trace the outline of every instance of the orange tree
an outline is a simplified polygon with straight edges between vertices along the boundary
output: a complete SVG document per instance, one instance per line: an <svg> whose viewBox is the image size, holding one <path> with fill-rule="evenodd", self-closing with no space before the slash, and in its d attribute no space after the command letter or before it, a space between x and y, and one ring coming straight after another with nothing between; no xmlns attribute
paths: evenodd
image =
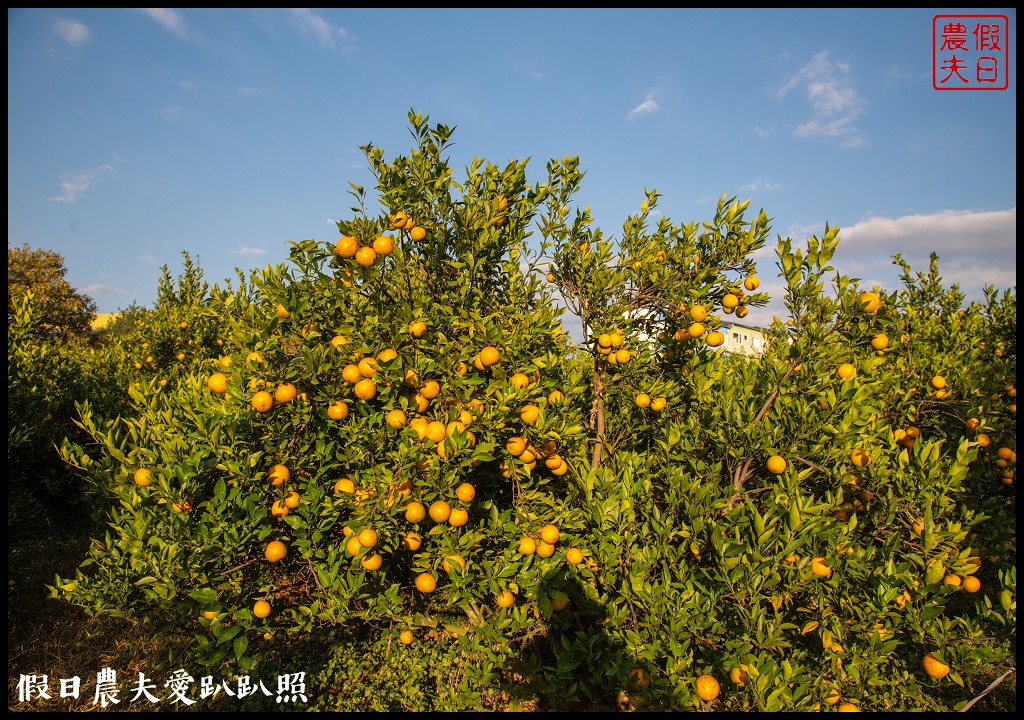
<svg viewBox="0 0 1024 720"><path fill-rule="evenodd" d="M793 325L776 325L764 356L750 359L720 353L727 316L765 302L750 254L764 245L771 229L764 211L747 220L747 204L723 195L710 222L677 224L657 213L658 193L650 190L615 242L570 203L583 178L577 158L549 162L545 182L527 185L525 161L497 167L475 158L457 183L444 156L452 131L410 112L416 148L388 163L374 145L363 147L377 180L375 207L363 187L351 186L356 203L335 240L294 243L289 266L266 267L243 293L215 288L195 314L217 326L227 360L212 360L161 393L136 384L131 390L137 416L119 423L98 423L84 407L81 422L97 447L66 443L62 453L111 502L110 527L74 579L57 579L52 592L97 613L129 614L193 632L203 662L250 664L250 643L283 632L362 623L411 648L417 636L453 636L464 654L459 689L467 708L486 690L527 678L553 709L624 702L649 708L807 709L842 699L868 709L919 709L949 682L962 683L1007 659L1003 647L985 640L996 626L1015 633L1012 556L974 538L1015 541L1015 526L979 537L981 522L1013 498L991 475L978 461L984 427L1002 428L998 447L1014 448L1013 412L989 399L975 435L966 422L979 388L1013 381L1013 295L959 312L950 306L908 325L913 293L868 292L838 272L824 291L839 231L830 227L800 250L781 238L776 249ZM1004 365L975 364L973 342L938 344L936 325L947 321L1003 349ZM928 404L920 382L938 361L955 391ZM579 346L563 333L556 293L583 328ZM932 680L921 663L928 652L952 668L946 679ZM980 592L957 591L944 579L982 577Z"/></svg>

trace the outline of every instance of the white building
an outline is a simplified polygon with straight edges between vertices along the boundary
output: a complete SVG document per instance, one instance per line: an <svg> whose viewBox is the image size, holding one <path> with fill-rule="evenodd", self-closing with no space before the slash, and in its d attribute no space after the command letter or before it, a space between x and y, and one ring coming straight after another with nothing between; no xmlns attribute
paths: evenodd
<svg viewBox="0 0 1024 720"><path fill-rule="evenodd" d="M725 336L725 341L721 348L722 352L741 354L751 356L757 356L763 354L767 346L767 340L765 336L768 329L736 322L722 324L721 331Z"/></svg>

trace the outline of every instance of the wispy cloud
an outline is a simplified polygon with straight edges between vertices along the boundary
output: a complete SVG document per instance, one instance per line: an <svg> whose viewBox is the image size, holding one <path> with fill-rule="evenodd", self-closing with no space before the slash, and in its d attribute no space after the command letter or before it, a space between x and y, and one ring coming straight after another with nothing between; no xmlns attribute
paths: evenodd
<svg viewBox="0 0 1024 720"><path fill-rule="evenodd" d="M60 177L61 194L50 197L49 200L58 202L73 203L77 201L85 191L89 189L99 178L102 173L113 170L113 166L109 164L103 164L92 170L86 171L74 171L62 173Z"/></svg>
<svg viewBox="0 0 1024 720"><path fill-rule="evenodd" d="M87 26L79 22L61 17L56 20L54 24L53 31L56 35L66 42L72 45L81 45L91 40L91 34Z"/></svg>
<svg viewBox="0 0 1024 720"><path fill-rule="evenodd" d="M177 86L181 89L187 91L195 90L199 87L198 84L190 81L183 81L178 81Z"/></svg>
<svg viewBox="0 0 1024 720"><path fill-rule="evenodd" d="M290 10L293 25L304 39L311 39L324 48L334 49L336 39L343 40L348 37L348 31L340 26L334 26L319 15L307 8L295 8Z"/></svg>
<svg viewBox="0 0 1024 720"><path fill-rule="evenodd" d="M755 134L762 138L766 138L774 134L774 128L771 126L767 127L755 126L754 129Z"/></svg>
<svg viewBox="0 0 1024 720"><path fill-rule="evenodd" d="M794 138L822 137L839 138L843 147L855 147L865 145L867 141L853 124L854 120L864 113L867 102L857 91L850 76L850 64L831 61L829 51L825 50L818 53L802 68L784 83L777 94L780 98L795 90L802 90L813 111L812 117L799 125L793 133Z"/></svg>
<svg viewBox="0 0 1024 720"><path fill-rule="evenodd" d="M117 288L100 283L94 283L82 288L82 291L89 296L94 296L102 294L118 294L124 291L119 288Z"/></svg>
<svg viewBox="0 0 1024 720"><path fill-rule="evenodd" d="M660 108L659 104L655 101L653 95L649 94L641 104L629 111L627 115L627 119L632 119L641 116L651 114L658 111Z"/></svg>
<svg viewBox="0 0 1024 720"><path fill-rule="evenodd" d="M777 190L782 188L782 183L774 182L758 179L740 187L740 190L744 192L756 192Z"/></svg>
<svg viewBox="0 0 1024 720"><path fill-rule="evenodd" d="M141 8L139 10L160 24L169 31L185 39L188 39L184 18L176 10L165 8Z"/></svg>
<svg viewBox="0 0 1024 720"><path fill-rule="evenodd" d="M235 252L238 255L249 257L250 256L261 256L266 254L267 252L265 249L249 247L250 246L244 246Z"/></svg>

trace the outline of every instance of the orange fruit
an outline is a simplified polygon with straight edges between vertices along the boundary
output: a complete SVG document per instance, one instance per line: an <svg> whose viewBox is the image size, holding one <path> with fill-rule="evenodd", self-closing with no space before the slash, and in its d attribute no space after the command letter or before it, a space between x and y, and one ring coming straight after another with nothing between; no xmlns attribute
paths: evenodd
<svg viewBox="0 0 1024 720"><path fill-rule="evenodd" d="M403 539L402 542L403 547L414 552L420 548L422 543L422 538L417 532L409 531Z"/></svg>
<svg viewBox="0 0 1024 720"><path fill-rule="evenodd" d="M667 405L667 401L665 397L658 396L652 399L650 407L652 411L659 412L663 411Z"/></svg>
<svg viewBox="0 0 1024 720"><path fill-rule="evenodd" d="M690 318L696 323L700 323L704 321L708 314L706 307L698 304L691 307L689 311Z"/></svg>
<svg viewBox="0 0 1024 720"><path fill-rule="evenodd" d="M290 479L290 471L288 467L282 464L276 464L271 467L268 474L271 481L272 485L278 486L282 485Z"/></svg>
<svg viewBox="0 0 1024 720"><path fill-rule="evenodd" d="M273 517L282 518L286 516L291 510L280 500L276 500L271 507L271 513Z"/></svg>
<svg viewBox="0 0 1024 720"><path fill-rule="evenodd" d="M376 386L373 380L369 378L365 378L355 383L354 391L357 397L363 400L369 400L376 396L377 390Z"/></svg>
<svg viewBox="0 0 1024 720"><path fill-rule="evenodd" d="M847 702L839 705L837 709L838 712L860 712L859 708L855 704Z"/></svg>
<svg viewBox="0 0 1024 720"><path fill-rule="evenodd" d="M553 545L558 542L560 535L559 529L553 524L547 524L542 529L540 534L543 541Z"/></svg>
<svg viewBox="0 0 1024 720"><path fill-rule="evenodd" d="M649 395L645 393L638 393L635 398L635 404L641 408L645 408L649 406L651 402L651 399Z"/></svg>
<svg viewBox="0 0 1024 720"><path fill-rule="evenodd" d="M409 333L415 338L421 338L425 333L427 329L427 325L424 321L418 320L410 323L409 328Z"/></svg>
<svg viewBox="0 0 1024 720"><path fill-rule="evenodd" d="M732 293L727 293L722 297L721 304L723 308L730 308L734 309L738 306L739 302L739 297Z"/></svg>
<svg viewBox="0 0 1024 720"><path fill-rule="evenodd" d="M843 363L838 367L837 373L840 378L844 380L851 379L857 375L856 366L850 363Z"/></svg>
<svg viewBox="0 0 1024 720"><path fill-rule="evenodd" d="M707 702L715 699L719 696L720 690L720 686L717 680L712 676L704 674L698 677L696 683L696 689L698 697Z"/></svg>
<svg viewBox="0 0 1024 720"><path fill-rule="evenodd" d="M539 557L546 558L553 556L555 548L554 545L543 540L539 540L536 545L536 553Z"/></svg>
<svg viewBox="0 0 1024 720"><path fill-rule="evenodd" d="M507 441L506 448L511 455L518 457L522 455L527 449L527 441L523 438L518 436L514 436Z"/></svg>
<svg viewBox="0 0 1024 720"><path fill-rule="evenodd" d="M434 420L428 423L425 430L426 439L430 440L431 442L438 443L442 442L446 435L446 427L442 422Z"/></svg>
<svg viewBox="0 0 1024 720"><path fill-rule="evenodd" d="M870 343L875 350L883 350L887 348L889 344L889 340L886 334L882 333L878 333L871 339Z"/></svg>
<svg viewBox="0 0 1024 720"><path fill-rule="evenodd" d="M327 412L330 419L338 421L346 419L349 413L348 405L344 401L338 400L330 405Z"/></svg>
<svg viewBox="0 0 1024 720"><path fill-rule="evenodd" d="M354 483L351 478L342 478L337 481L334 486L334 493L343 493L354 494L355 490Z"/></svg>
<svg viewBox="0 0 1024 720"><path fill-rule="evenodd" d="M977 592L981 586L980 580L976 577L972 575L967 575L962 582L962 587L966 592L973 593Z"/></svg>
<svg viewBox="0 0 1024 720"><path fill-rule="evenodd" d="M880 307L881 301L880 297L875 292L865 292L860 297L860 301L863 311L875 315Z"/></svg>
<svg viewBox="0 0 1024 720"><path fill-rule="evenodd" d="M977 440L978 444L982 447L987 447L990 445L991 441L990 437L986 434L982 433L977 436Z"/></svg>
<svg viewBox="0 0 1024 720"><path fill-rule="evenodd" d="M559 598L551 598L550 600L552 608L556 613L566 608L568 604L568 600Z"/></svg>
<svg viewBox="0 0 1024 720"><path fill-rule="evenodd" d="M295 509L299 506L301 498L300 494L296 491L291 491L288 496L284 501L285 506L290 509Z"/></svg>
<svg viewBox="0 0 1024 720"><path fill-rule="evenodd" d="M871 460L870 454L865 450L861 448L856 448L850 452L850 459L853 465L859 468L863 468L870 464Z"/></svg>
<svg viewBox="0 0 1024 720"><path fill-rule="evenodd" d="M451 507L445 500L437 500L430 505L428 513L432 520L437 523L442 523L447 521L451 514Z"/></svg>
<svg viewBox="0 0 1024 720"><path fill-rule="evenodd" d="M356 253L355 259L358 264L367 268L373 265L377 258L377 255L372 246L362 246Z"/></svg>
<svg viewBox="0 0 1024 720"><path fill-rule="evenodd" d="M491 366L498 362L500 355L499 351L494 346L486 346L479 352L478 359L480 360L480 364L486 368Z"/></svg>
<svg viewBox="0 0 1024 720"><path fill-rule="evenodd" d="M376 374L379 369L379 365L375 359L370 357L366 357L359 360L357 364L357 368L361 377L369 378Z"/></svg>
<svg viewBox="0 0 1024 720"><path fill-rule="evenodd" d="M502 608L510 608L515 602L515 596L511 591L506 589L496 595L496 604Z"/></svg>
<svg viewBox="0 0 1024 720"><path fill-rule="evenodd" d="M564 400L564 395L560 390L554 390L550 392L547 399L549 405L556 405L561 404Z"/></svg>
<svg viewBox="0 0 1024 720"><path fill-rule="evenodd" d="M467 503L471 502L475 496L475 488L470 482L464 482L456 488L456 495L460 501Z"/></svg>
<svg viewBox="0 0 1024 720"><path fill-rule="evenodd" d="M444 557L442 564L442 568L446 573L450 574L457 565L460 572L465 572L466 562L460 555L452 554Z"/></svg>
<svg viewBox="0 0 1024 720"><path fill-rule="evenodd" d="M735 667L730 670L730 680L738 687L744 687L749 683L748 666L743 664L738 667Z"/></svg>
<svg viewBox="0 0 1024 720"><path fill-rule="evenodd" d="M813 558L811 569L813 575L820 577L828 577L832 572L832 568L825 562L826 558L823 556L817 556Z"/></svg>
<svg viewBox="0 0 1024 720"><path fill-rule="evenodd" d="M378 570L382 567L382 556L377 553L367 554L361 561L361 564L364 569L371 572Z"/></svg>
<svg viewBox="0 0 1024 720"><path fill-rule="evenodd" d="M429 573L425 572L418 575L415 580L415 585L416 589L423 593L428 594L432 592L436 589L436 579Z"/></svg>
<svg viewBox="0 0 1024 720"><path fill-rule="evenodd" d="M135 471L133 478L135 483L140 486L143 487L149 486L152 482L151 473L147 468L140 468Z"/></svg>
<svg viewBox="0 0 1024 720"><path fill-rule="evenodd" d="M751 291L756 290L759 286L759 279L755 276L748 276L744 281L743 285L746 290Z"/></svg>
<svg viewBox="0 0 1024 720"><path fill-rule="evenodd" d="M362 547L357 534L351 534L346 542L346 552L353 557L359 553Z"/></svg>
<svg viewBox="0 0 1024 720"><path fill-rule="evenodd" d="M225 393L227 388L227 377L222 373L215 373L210 376L207 383L210 390L216 393L221 394Z"/></svg>
<svg viewBox="0 0 1024 720"><path fill-rule="evenodd" d="M923 662L923 667L927 675L934 679L940 679L946 676L950 671L950 666L934 657L931 653L924 655Z"/></svg>
<svg viewBox="0 0 1024 720"><path fill-rule="evenodd" d="M535 423L539 417L539 409L536 405L528 404L521 409L520 416L523 422L530 424Z"/></svg>
<svg viewBox="0 0 1024 720"><path fill-rule="evenodd" d="M358 382L362 379L362 374L360 373L358 365L353 363L346 365L342 372L342 377L347 383L354 384Z"/></svg>
<svg viewBox="0 0 1024 720"><path fill-rule="evenodd" d="M364 528L358 535L359 541L362 546L368 548L374 547L378 541L378 533L374 530L370 528Z"/></svg>
<svg viewBox="0 0 1024 720"><path fill-rule="evenodd" d="M783 473L786 469L787 465L787 461L779 455L772 455L767 462L767 469L774 474L778 475Z"/></svg>
<svg viewBox="0 0 1024 720"><path fill-rule="evenodd" d="M271 562L278 562L286 556L287 552L287 547L282 541L274 540L267 545L264 553L267 560Z"/></svg>
<svg viewBox="0 0 1024 720"><path fill-rule="evenodd" d="M274 394L274 399L279 403L286 404L295 398L297 394L297 388L292 383L285 383L276 387Z"/></svg>
<svg viewBox="0 0 1024 720"><path fill-rule="evenodd" d="M276 311L276 315L280 318L289 318L291 315L290 311L282 305L278 304Z"/></svg>
<svg viewBox="0 0 1024 720"><path fill-rule="evenodd" d="M583 560L583 552L577 548L570 548L566 553L566 561L572 565L579 565Z"/></svg>
<svg viewBox="0 0 1024 720"><path fill-rule="evenodd" d="M392 238L388 236L377 236L372 244L372 248L377 256L384 257L390 255L394 249L394 242Z"/></svg>
<svg viewBox="0 0 1024 720"><path fill-rule="evenodd" d="M535 553L537 548L537 544L533 537L525 536L520 539L518 546L518 553L525 555L531 555Z"/></svg>
<svg viewBox="0 0 1024 720"><path fill-rule="evenodd" d="M419 391L419 394L423 397L429 400L436 398L440 392L440 387L437 381L431 379L426 381Z"/></svg>
<svg viewBox="0 0 1024 720"><path fill-rule="evenodd" d="M253 615L258 618L264 618L268 617L271 611L271 606L266 600L260 599L253 605Z"/></svg>
<svg viewBox="0 0 1024 720"><path fill-rule="evenodd" d="M257 411L263 413L269 411L273 406L274 399L268 391L258 391L253 397L251 403L252 407Z"/></svg>
<svg viewBox="0 0 1024 720"><path fill-rule="evenodd" d="M687 329L687 333L691 338L695 338L700 337L704 335L706 329L703 323L697 322L693 322Z"/></svg>
<svg viewBox="0 0 1024 720"><path fill-rule="evenodd" d="M947 386L946 379L940 375L936 375L931 378L930 383L933 388L937 390L941 390Z"/></svg>
<svg viewBox="0 0 1024 720"><path fill-rule="evenodd" d="M405 645L410 645L414 640L414 633L410 630L406 629L401 632L399 636L400 642Z"/></svg>
<svg viewBox="0 0 1024 720"><path fill-rule="evenodd" d="M461 527L466 525L468 521L468 512L463 508L457 507L452 509L448 521L452 527Z"/></svg>
<svg viewBox="0 0 1024 720"><path fill-rule="evenodd" d="M421 226L415 226L410 231L410 238L414 241L418 242L424 240L427 234L426 230Z"/></svg>
<svg viewBox="0 0 1024 720"><path fill-rule="evenodd" d="M337 254L343 258L350 258L354 257L358 249L358 242L357 238L350 236L343 236L337 241L335 249Z"/></svg>
<svg viewBox="0 0 1024 720"><path fill-rule="evenodd" d="M400 409L393 409L386 415L386 421L389 426L394 429L399 429L405 426L407 422L407 417L404 411Z"/></svg>
<svg viewBox="0 0 1024 720"><path fill-rule="evenodd" d="M718 347L724 344L725 340L725 337L723 333L719 331L713 331L708 333L705 340L708 346L713 347Z"/></svg>

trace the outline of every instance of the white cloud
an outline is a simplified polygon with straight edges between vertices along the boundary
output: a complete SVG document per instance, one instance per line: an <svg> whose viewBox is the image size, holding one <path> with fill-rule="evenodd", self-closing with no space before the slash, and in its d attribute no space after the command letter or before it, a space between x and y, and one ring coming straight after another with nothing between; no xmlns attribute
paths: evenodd
<svg viewBox="0 0 1024 720"><path fill-rule="evenodd" d="M165 8L143 8L139 10L160 24L166 29L175 34L183 38L188 39L184 18L176 10Z"/></svg>
<svg viewBox="0 0 1024 720"><path fill-rule="evenodd" d="M236 251L236 254L244 256L261 256L266 254L267 252L265 249L255 248L247 246L243 246L240 250Z"/></svg>
<svg viewBox="0 0 1024 720"><path fill-rule="evenodd" d="M193 82L187 81L179 81L177 84L180 89L188 91L193 90L198 88L198 84Z"/></svg>
<svg viewBox="0 0 1024 720"><path fill-rule="evenodd" d="M333 26L319 15L307 8L295 8L290 10L293 23L302 37L312 39L323 47L333 49L335 45L335 39L345 39L348 35L346 28Z"/></svg>
<svg viewBox="0 0 1024 720"><path fill-rule="evenodd" d="M755 126L754 129L755 134L762 138L766 138L770 136L774 133L774 128L770 126L766 128L759 126Z"/></svg>
<svg viewBox="0 0 1024 720"><path fill-rule="evenodd" d="M103 294L118 294L123 292L122 289L113 287L100 283L93 283L81 289L86 295L93 296Z"/></svg>
<svg viewBox="0 0 1024 720"><path fill-rule="evenodd" d="M767 181L759 179L740 187L740 190L744 192L753 192L778 190L782 188L782 183Z"/></svg>
<svg viewBox="0 0 1024 720"><path fill-rule="evenodd" d="M627 115L627 119L631 119L643 115L647 115L658 111L660 107L653 97L653 95L648 95L644 102L631 110Z"/></svg>
<svg viewBox="0 0 1024 720"><path fill-rule="evenodd" d="M102 172L113 170L111 164L103 164L90 171L73 171L62 173L60 177L61 194L47 198L52 201L70 203L76 202L82 194L96 182Z"/></svg>
<svg viewBox="0 0 1024 720"><path fill-rule="evenodd" d="M59 18L54 22L53 32L66 42L73 45L79 45L88 42L91 38L91 34L87 26L79 22L65 18Z"/></svg>
<svg viewBox="0 0 1024 720"><path fill-rule="evenodd" d="M849 64L831 61L829 51L825 50L818 53L802 68L784 83L777 95L781 98L794 89L802 89L813 112L812 118L799 124L793 134L794 138L821 137L841 138L843 147L859 147L867 142L853 124L854 120L864 113L867 102L858 92L851 81Z"/></svg>

